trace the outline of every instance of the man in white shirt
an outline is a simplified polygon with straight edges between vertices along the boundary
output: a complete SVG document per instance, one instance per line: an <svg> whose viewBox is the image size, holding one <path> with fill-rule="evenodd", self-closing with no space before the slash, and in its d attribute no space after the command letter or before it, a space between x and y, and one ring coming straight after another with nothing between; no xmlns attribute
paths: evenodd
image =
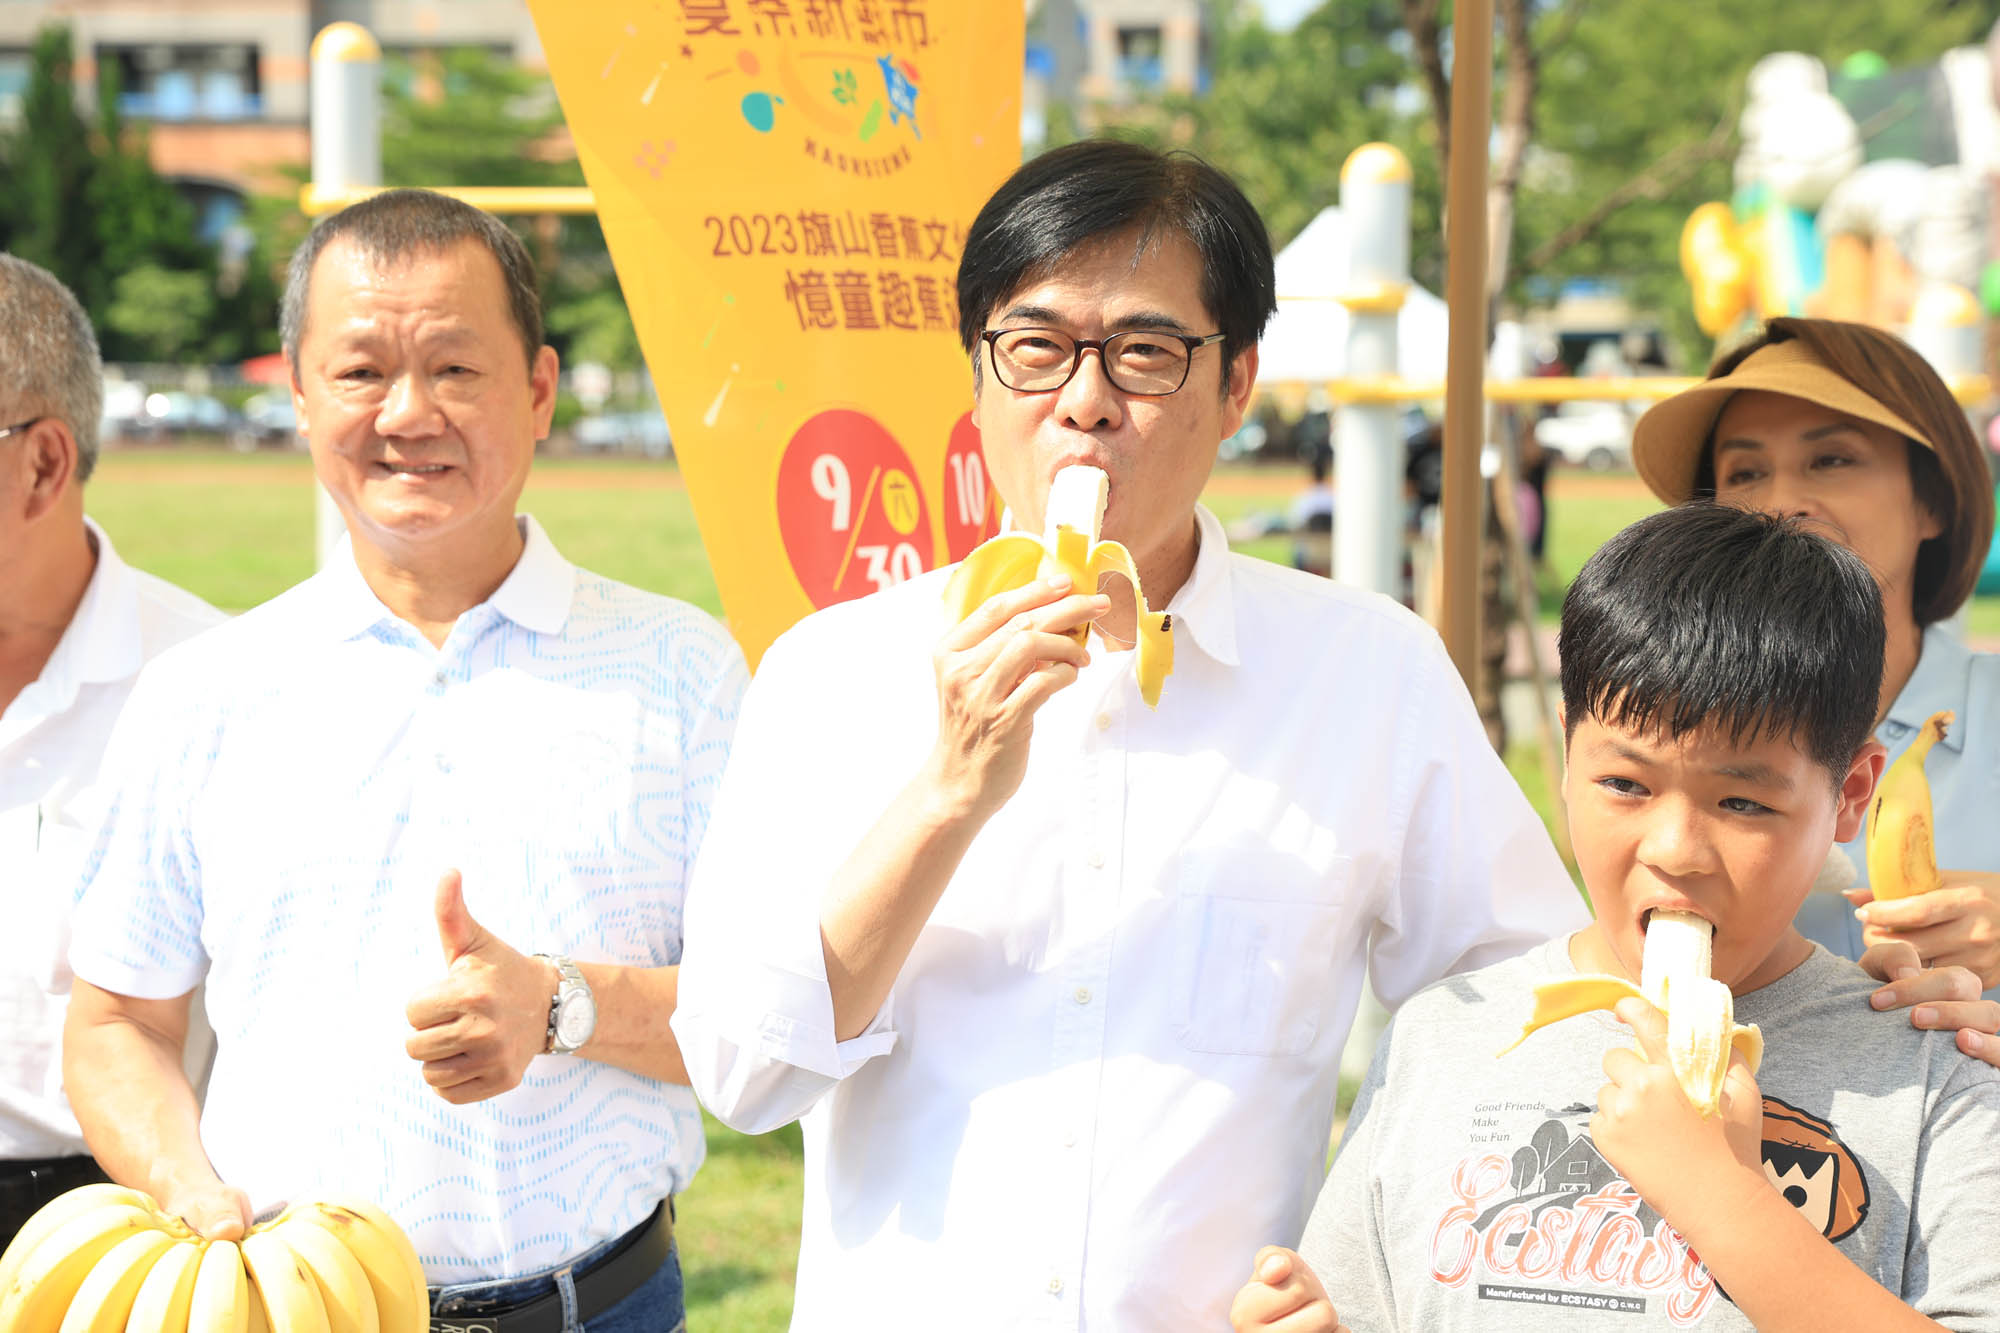
<svg viewBox="0 0 2000 1333"><path fill-rule="evenodd" d="M724 1121L757 1132L803 1116L808 1177L793 1329L1219 1329L1258 1245L1300 1233L1324 1167L1342 1047L1366 975L1391 1005L1438 976L1505 957L1588 919L1536 816L1495 756L1434 633L1391 600L1228 552L1220 525L1197 501L1222 441L1239 426L1257 372L1257 339L1275 304L1271 252L1261 220L1229 179L1196 159L1092 141L1026 163L981 210L965 245L957 293L987 465L1017 528L1040 533L1050 478L1065 464L1095 464L1111 478L1103 535L1129 547L1150 605L1170 612L1176 659L1156 711L1144 707L1134 670L1132 601L1044 583L996 597L955 626L943 611L944 571L811 616L771 647L751 688L692 891L677 1033L699 1096ZM1087 652L1061 631L1093 623Z"/></svg>
<svg viewBox="0 0 2000 1333"><path fill-rule="evenodd" d="M389 191L321 222L293 260L283 330L295 401L319 477L345 514L351 545L319 575L156 664L136 693L106 756L117 792L87 869L70 958L78 978L64 1056L73 1099L96 1154L113 1177L146 1187L208 1236L230 1236L277 1202L350 1193L374 1198L411 1234L431 1281L438 1318L470 1327L660 1333L682 1325L682 1289L667 1200L687 1184L703 1156L700 1119L667 1020L675 1001L683 885L723 763L746 671L738 648L704 612L576 569L515 506L556 401L557 355L544 344L533 267L518 238L478 210L426 191ZM201 1117L174 1065L189 990L205 976L219 1050Z"/></svg>
<svg viewBox="0 0 2000 1333"><path fill-rule="evenodd" d="M0 939L0 1193L0 1245L43 1203L76 1185L100 1178L61 1086L60 1040L71 980L66 957L76 859L100 804L99 763L105 742L144 662L222 619L220 613L177 587L127 566L84 511L83 486L96 462L103 391L98 346L84 310L58 278L26 260L0 253L0 907L8 924ZM191 1069L199 1074L213 1043L199 1024L187 1051Z"/></svg>

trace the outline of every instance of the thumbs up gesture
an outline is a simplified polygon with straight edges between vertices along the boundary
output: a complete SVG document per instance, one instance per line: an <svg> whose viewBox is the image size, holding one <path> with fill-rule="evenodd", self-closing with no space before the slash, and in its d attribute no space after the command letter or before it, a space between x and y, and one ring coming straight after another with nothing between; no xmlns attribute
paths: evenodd
<svg viewBox="0 0 2000 1333"><path fill-rule="evenodd" d="M421 1063L424 1080L446 1100L459 1105L483 1100L518 1086L530 1061L546 1047L550 1001L560 980L556 968L548 962L518 952L480 925L465 905L461 873L450 869L439 879L434 909L446 970L445 978L419 990L406 1005L406 1017L414 1031L406 1041L407 1055Z"/></svg>

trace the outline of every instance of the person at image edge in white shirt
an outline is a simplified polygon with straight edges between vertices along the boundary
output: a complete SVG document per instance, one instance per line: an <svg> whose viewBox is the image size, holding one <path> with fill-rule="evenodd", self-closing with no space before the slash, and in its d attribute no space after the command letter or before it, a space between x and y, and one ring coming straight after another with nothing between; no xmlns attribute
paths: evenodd
<svg viewBox="0 0 2000 1333"><path fill-rule="evenodd" d="M76 859L102 804L99 767L104 745L145 662L224 618L200 598L122 562L105 532L84 514L83 486L97 461L104 384L95 335L80 303L56 277L24 259L0 253L0 909L6 917L0 960L0 1247L41 1204L75 1186L103 1178L68 1105L61 1083L60 1043L71 978L66 957ZM214 1043L195 1003L186 1055L188 1072L198 1082Z"/></svg>

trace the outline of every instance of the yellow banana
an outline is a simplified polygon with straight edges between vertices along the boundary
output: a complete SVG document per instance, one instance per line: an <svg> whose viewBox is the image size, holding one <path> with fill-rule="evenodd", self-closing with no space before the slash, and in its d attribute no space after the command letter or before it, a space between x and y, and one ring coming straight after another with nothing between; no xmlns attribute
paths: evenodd
<svg viewBox="0 0 2000 1333"><path fill-rule="evenodd" d="M322 1228L309 1224L282 1226L274 1224L271 1233L288 1245L316 1281L331 1333L379 1333L380 1327L376 1301L366 1272L351 1251Z"/></svg>
<svg viewBox="0 0 2000 1333"><path fill-rule="evenodd" d="M124 1327L127 1333L188 1333L188 1322L194 1286L205 1251L205 1243L194 1239L173 1240L169 1248L159 1256L139 1288Z"/></svg>
<svg viewBox="0 0 2000 1333"><path fill-rule="evenodd" d="M1094 592L1105 573L1122 574L1131 584L1137 615L1137 673L1141 693L1149 707L1156 707L1165 679L1174 669L1170 616L1149 610L1130 552L1119 543L1098 540L1108 495L1108 479L1101 469L1079 465L1060 469L1052 482L1046 508L1045 534L1039 538L1025 532L1005 532L976 547L955 569L944 594L951 617L960 622L991 597L1059 573L1068 575L1076 592ZM1076 632L1079 644L1087 637L1088 627Z"/></svg>
<svg viewBox="0 0 2000 1333"><path fill-rule="evenodd" d="M91 1269L74 1296L60 1325L60 1333L123 1333L142 1285L162 1254L177 1243L166 1231L152 1228L131 1233L114 1245Z"/></svg>
<svg viewBox="0 0 2000 1333"><path fill-rule="evenodd" d="M218 1239L210 1243L203 1254L191 1294L187 1325L190 1333L247 1333L253 1299L237 1242Z"/></svg>
<svg viewBox="0 0 2000 1333"><path fill-rule="evenodd" d="M1667 1015L1669 1056L1678 1084L1704 1117L1717 1114L1731 1053L1739 1050L1754 1075L1761 1062L1764 1041L1758 1027L1734 1023L1732 994L1726 984L1709 977L1713 926L1688 912L1654 911L1648 923L1639 987L1624 978L1601 974L1586 974L1540 982L1534 989L1534 1009L1520 1036L1498 1054L1504 1055L1542 1027L1587 1012L1610 1009L1625 996L1642 996Z"/></svg>
<svg viewBox="0 0 2000 1333"><path fill-rule="evenodd" d="M0 1298L0 1329L10 1333L53 1333L60 1328L66 1312L94 1266L125 1238L158 1228L151 1210L126 1203L105 1203L62 1224L43 1238L17 1272L12 1284Z"/></svg>
<svg viewBox="0 0 2000 1333"><path fill-rule="evenodd" d="M97 1183L72 1189L47 1203L26 1221L0 1256L0 1297L4 1295L32 1251L50 1234L65 1223L106 1204L119 1203L153 1210L154 1200L142 1191L111 1183ZM163 1219L161 1224L182 1237L190 1234L178 1219Z"/></svg>
<svg viewBox="0 0 2000 1333"><path fill-rule="evenodd" d="M261 1302L273 1333L330 1333L329 1321L315 1278L297 1253L273 1231L255 1229L239 1244L252 1288L253 1305Z"/></svg>
<svg viewBox="0 0 2000 1333"><path fill-rule="evenodd" d="M1945 710L1929 717L1911 744L1885 771L1871 803L1866 842L1869 887L1876 898L1887 900L1919 894L1943 887L1934 852L1932 799L1924 764L1929 750L1942 738L1955 719L1953 713Z"/></svg>
<svg viewBox="0 0 2000 1333"><path fill-rule="evenodd" d="M378 1314L380 1333L425 1333L429 1326L429 1298L421 1265L406 1235L381 1209L358 1199L337 1202L317 1201L296 1205L283 1220L284 1228L317 1227L330 1235L356 1259L367 1279Z"/></svg>

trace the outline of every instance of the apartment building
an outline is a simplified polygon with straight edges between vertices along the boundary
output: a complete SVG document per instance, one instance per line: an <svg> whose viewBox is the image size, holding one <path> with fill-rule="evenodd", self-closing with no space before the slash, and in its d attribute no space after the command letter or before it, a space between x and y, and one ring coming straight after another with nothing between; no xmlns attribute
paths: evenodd
<svg viewBox="0 0 2000 1333"><path fill-rule="evenodd" d="M116 77L120 109L129 120L146 125L154 166L195 203L204 234L218 238L241 213L247 193L289 188L283 168L308 162L308 56L313 35L327 23L347 18L374 31L388 56L422 61L425 52L460 46L482 46L536 68L546 66L525 0L0 0L0 125L18 118L36 32L47 25L68 26L75 55L78 106L93 114L101 78Z"/></svg>
<svg viewBox="0 0 2000 1333"><path fill-rule="evenodd" d="M1076 129L1089 130L1118 119L1122 109L1139 96L1161 92L1200 92L1207 87L1209 52L1203 0L1027 0L1028 25L1023 94L1023 142L1031 150L1048 139L1050 117L1059 107L1068 110Z"/></svg>

